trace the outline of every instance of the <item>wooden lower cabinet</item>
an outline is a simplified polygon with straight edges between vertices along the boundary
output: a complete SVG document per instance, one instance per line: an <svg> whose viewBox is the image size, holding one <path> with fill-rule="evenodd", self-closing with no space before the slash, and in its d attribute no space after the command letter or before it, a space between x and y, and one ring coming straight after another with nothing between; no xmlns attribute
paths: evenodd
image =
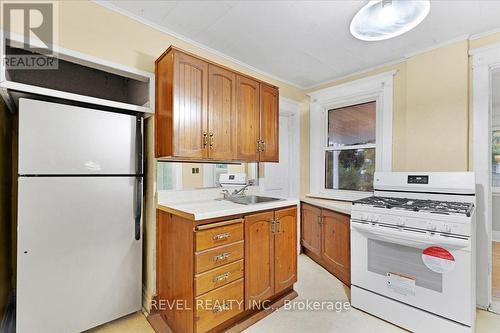
<svg viewBox="0 0 500 333"><path fill-rule="evenodd" d="M305 204L302 204L301 209L301 245L315 255L320 256L321 254L321 226L320 221L322 214L322 210L317 207Z"/></svg>
<svg viewBox="0 0 500 333"><path fill-rule="evenodd" d="M242 304L244 295L243 291L244 285L243 278L227 285L212 291L196 298L196 309L195 318L196 332L205 332L221 324L227 320L244 311Z"/></svg>
<svg viewBox="0 0 500 333"><path fill-rule="evenodd" d="M350 217L330 210L324 209L303 203L301 207L302 224L301 233L301 244L306 254L334 275L346 285L350 285Z"/></svg>
<svg viewBox="0 0 500 333"><path fill-rule="evenodd" d="M173 333L192 333L221 332L250 318L263 309L248 306L249 302L275 301L293 292L293 285L297 280L297 208L292 207L243 216L227 220L202 222L190 220L162 210L157 209L157 297L158 311Z"/></svg>
<svg viewBox="0 0 500 333"><path fill-rule="evenodd" d="M276 231L274 239L274 249L275 255L274 257L275 293L278 293L292 286L297 280L297 211L295 207L290 209L287 209L275 211Z"/></svg>
<svg viewBox="0 0 500 333"><path fill-rule="evenodd" d="M250 215L245 217L245 257L246 261L245 270L245 297L248 309L261 306L273 296L290 287L297 281L297 211L294 207L269 212Z"/></svg>
<svg viewBox="0 0 500 333"><path fill-rule="evenodd" d="M268 299L274 294L274 233L272 229L274 215L274 211L245 216L245 234L247 242L245 248L245 275L246 279L245 296L247 308L251 308Z"/></svg>

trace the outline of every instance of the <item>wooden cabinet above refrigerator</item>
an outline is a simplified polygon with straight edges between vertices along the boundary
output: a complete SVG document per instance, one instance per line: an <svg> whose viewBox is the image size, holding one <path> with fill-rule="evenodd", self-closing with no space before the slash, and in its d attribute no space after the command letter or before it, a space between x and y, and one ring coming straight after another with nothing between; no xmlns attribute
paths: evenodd
<svg viewBox="0 0 500 333"><path fill-rule="evenodd" d="M156 104L155 127L155 156L162 159L196 161L249 161L278 162L279 152L278 132L279 116L279 92L277 87L219 65L171 46L156 62Z"/></svg>

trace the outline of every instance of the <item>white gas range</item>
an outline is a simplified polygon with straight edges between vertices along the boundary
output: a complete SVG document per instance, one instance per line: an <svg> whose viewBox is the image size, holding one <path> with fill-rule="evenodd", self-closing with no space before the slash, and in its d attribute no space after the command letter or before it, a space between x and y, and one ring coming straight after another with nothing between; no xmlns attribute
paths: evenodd
<svg viewBox="0 0 500 333"><path fill-rule="evenodd" d="M417 173L395 172L376 172L374 178L374 196L353 202L351 214L351 302L353 306L414 332L473 332L475 317L475 220L474 216L475 196L474 174L469 172L421 172Z"/></svg>

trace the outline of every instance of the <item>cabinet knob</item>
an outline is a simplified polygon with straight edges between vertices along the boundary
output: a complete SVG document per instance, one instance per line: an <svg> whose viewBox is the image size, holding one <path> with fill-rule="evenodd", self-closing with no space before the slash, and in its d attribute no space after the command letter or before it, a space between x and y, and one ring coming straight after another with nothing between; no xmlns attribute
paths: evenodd
<svg viewBox="0 0 500 333"><path fill-rule="evenodd" d="M203 147L206 147L208 143L208 138L207 133L205 130L203 133L202 144L203 142Z"/></svg>
<svg viewBox="0 0 500 333"><path fill-rule="evenodd" d="M209 138L210 136L209 143L210 141L209 145L210 143L210 149L213 149L214 145L214 133L210 133Z"/></svg>

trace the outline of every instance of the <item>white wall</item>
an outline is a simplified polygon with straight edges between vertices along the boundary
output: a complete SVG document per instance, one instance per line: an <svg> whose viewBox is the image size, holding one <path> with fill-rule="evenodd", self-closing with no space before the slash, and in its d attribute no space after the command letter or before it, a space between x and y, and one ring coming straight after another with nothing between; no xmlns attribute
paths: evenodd
<svg viewBox="0 0 500 333"><path fill-rule="evenodd" d="M493 129L500 129L500 72L495 72L492 77L492 93L493 91L492 100L492 125ZM492 199L492 222L493 236L494 240L500 241L500 193L495 193L494 191ZM495 236L495 230L498 233Z"/></svg>

